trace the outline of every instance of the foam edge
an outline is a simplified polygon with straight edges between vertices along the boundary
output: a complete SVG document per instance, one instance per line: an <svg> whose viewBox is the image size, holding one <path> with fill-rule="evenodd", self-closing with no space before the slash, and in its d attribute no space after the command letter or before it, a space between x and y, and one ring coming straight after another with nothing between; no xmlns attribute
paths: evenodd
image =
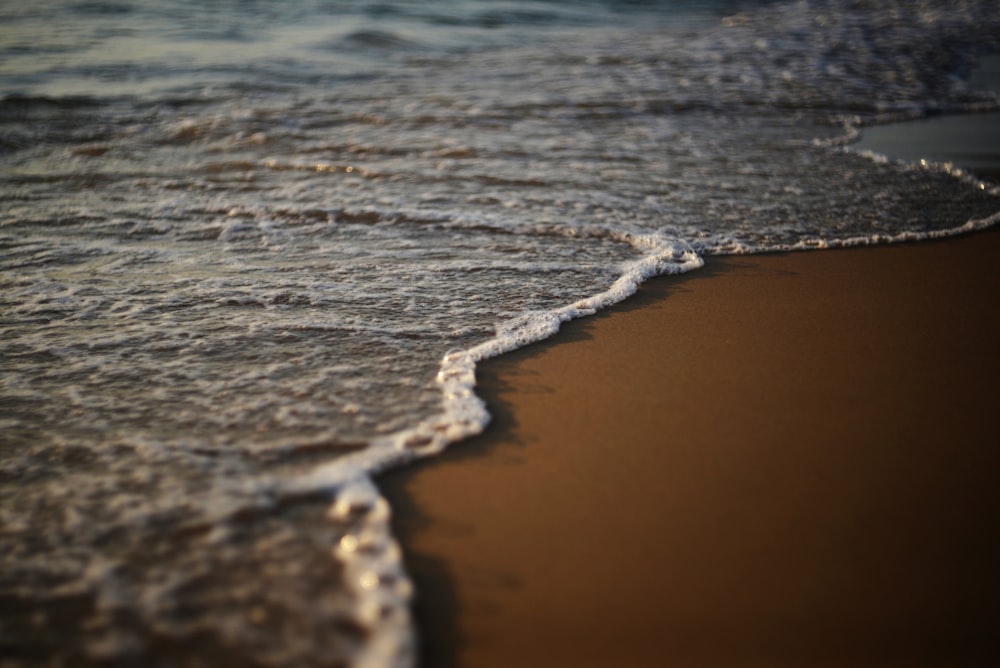
<svg viewBox="0 0 1000 668"><path fill-rule="evenodd" d="M336 545L331 548L332 555L343 567L346 587L357 600L357 624L367 631L367 641L360 647L350 663L358 668L373 668L377 666L410 667L417 662L417 641L410 612L414 586L405 571L400 547L392 537L389 506L371 479L375 474L416 459L438 454L451 444L482 433L491 420L485 402L474 393L476 363L553 336L564 322L593 314L634 294L642 282L657 275L683 273L704 266L701 256L685 242L656 233L611 232L612 236L645 253L641 258L623 264L621 273L607 290L556 309L526 314L498 325L496 336L468 349L449 352L442 358L436 379L442 394L442 411L410 428L375 439L368 448L338 458L280 486L280 493L297 494L327 493L333 498L327 517L344 528Z"/></svg>

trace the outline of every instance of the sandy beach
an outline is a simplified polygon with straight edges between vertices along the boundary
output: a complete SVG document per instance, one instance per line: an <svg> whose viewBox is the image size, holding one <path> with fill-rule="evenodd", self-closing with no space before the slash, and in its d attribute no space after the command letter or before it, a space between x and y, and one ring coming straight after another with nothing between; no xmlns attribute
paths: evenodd
<svg viewBox="0 0 1000 668"><path fill-rule="evenodd" d="M1000 504L997 399L1000 273L1000 232L990 231L951 240L875 248L709 259L706 268L683 277L653 279L632 299L598 316L570 323L555 338L481 365L480 389L496 419L488 433L433 460L378 478L396 512L396 523L419 594L417 609L427 666L989 665L1000 656L992 639L1000 621L1000 549L995 532Z"/></svg>
<svg viewBox="0 0 1000 668"><path fill-rule="evenodd" d="M868 248L708 259L700 272L651 280L632 299L594 317L568 323L556 337L479 366L479 390L495 419L486 433L440 456L377 479L396 513L394 522L417 593L423 667L644 666L1000 666L1000 623L1000 484L1000 418L997 411L1000 377L1000 229L950 239ZM995 182L1000 172L997 114L978 114L867 128L856 150L873 150L898 159L952 162ZM997 89L1000 57L985 58L971 83Z"/></svg>
<svg viewBox="0 0 1000 668"><path fill-rule="evenodd" d="M593 666L1000 666L1000 572L1000 519L998 383L1000 376L1000 229L950 239L867 248L708 259L700 272L651 280L630 300L594 317L568 323L556 337L479 366L479 390L495 419L486 433L434 459L384 475L377 480L396 512L394 523L419 595L416 607L424 667ZM1000 171L996 113L869 128L858 147L907 160L951 161L995 181ZM977 76L995 87L999 60L991 56Z"/></svg>
<svg viewBox="0 0 1000 668"><path fill-rule="evenodd" d="M498 0L184 2L51 0L0 5L0 668L321 668L1000 667L1000 0L854 0ZM938 241L822 251L817 248L940 234L957 229L978 231ZM524 348L472 367L472 360L520 345Z"/></svg>

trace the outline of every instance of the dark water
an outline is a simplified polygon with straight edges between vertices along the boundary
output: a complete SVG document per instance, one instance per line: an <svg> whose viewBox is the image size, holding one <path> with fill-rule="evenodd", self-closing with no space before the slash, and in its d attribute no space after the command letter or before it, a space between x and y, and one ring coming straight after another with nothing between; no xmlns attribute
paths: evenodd
<svg viewBox="0 0 1000 668"><path fill-rule="evenodd" d="M414 639L407 604L413 594L387 526L387 509L366 474L435 451L482 428L489 416L472 391L474 361L549 334L562 322L623 298L646 276L697 268L702 254L824 247L929 237L992 224L999 208L996 188L948 165L890 162L844 151L860 124L946 112L998 109L996 98L963 82L981 54L999 48L1000 18L993 2L413 2L315 2L37 2L0 5L0 655L0 665L287 666L411 664Z"/></svg>

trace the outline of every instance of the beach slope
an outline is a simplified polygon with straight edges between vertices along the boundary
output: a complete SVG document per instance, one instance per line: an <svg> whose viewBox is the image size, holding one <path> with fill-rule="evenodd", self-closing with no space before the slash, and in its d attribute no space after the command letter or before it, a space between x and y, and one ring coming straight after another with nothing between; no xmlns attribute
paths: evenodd
<svg viewBox="0 0 1000 668"><path fill-rule="evenodd" d="M995 665L1000 656L993 632L1000 627L1000 543L996 535L1000 504L1000 419L997 412L1000 328L1000 232L989 231L954 239L883 247L709 259L704 269L684 276L653 279L631 300L594 317L568 323L555 338L480 365L479 388L495 419L488 432L436 458L378 478L396 513L395 523L419 597L416 610L426 666L798 666Z"/></svg>

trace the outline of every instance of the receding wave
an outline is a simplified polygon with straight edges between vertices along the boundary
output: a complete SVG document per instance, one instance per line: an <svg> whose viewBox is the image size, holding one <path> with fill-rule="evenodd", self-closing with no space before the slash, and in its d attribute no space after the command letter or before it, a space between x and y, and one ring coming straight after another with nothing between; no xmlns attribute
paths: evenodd
<svg viewBox="0 0 1000 668"><path fill-rule="evenodd" d="M0 351L0 494L0 601L0 643L15 665L138 663L145 665L410 665L416 656L408 604L413 594L389 528L389 510L369 479L373 472L436 452L483 429L490 415L474 391L476 362L550 335L563 323L624 299L649 276L695 270L705 255L819 248L930 238L996 224L998 186L954 165L897 162L844 150L862 127L887 120L998 109L997 97L965 83L980 54L1000 49L1000 16L987 2L830 2L760 3L723 19L673 3L623 9L614 3L587 4L600 21L551 3L433 3L400 8L380 3L316 3L236 5L131 3L128 15L92 8L55 15L18 4L0 11L21 38L0 76ZM131 63L145 25L150 59ZM46 58L29 58L32 39Z"/></svg>

